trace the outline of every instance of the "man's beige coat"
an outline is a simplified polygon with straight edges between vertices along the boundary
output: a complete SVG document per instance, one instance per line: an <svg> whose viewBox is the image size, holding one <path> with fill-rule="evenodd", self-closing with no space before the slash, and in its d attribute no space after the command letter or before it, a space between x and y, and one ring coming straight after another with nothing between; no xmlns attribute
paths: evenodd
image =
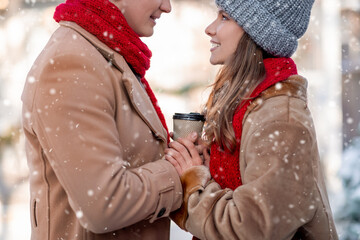
<svg viewBox="0 0 360 240"><path fill-rule="evenodd" d="M182 190L180 180L175 169L169 162L162 160L166 143L166 133L146 92L121 55L110 49L96 38L74 23L62 22L60 27L53 35L29 72L22 97L23 105L23 125L26 138L26 148L30 173L32 240L82 239L125 239L151 239L156 240L169 238L170 223L167 217L170 212L180 207L182 200Z"/></svg>

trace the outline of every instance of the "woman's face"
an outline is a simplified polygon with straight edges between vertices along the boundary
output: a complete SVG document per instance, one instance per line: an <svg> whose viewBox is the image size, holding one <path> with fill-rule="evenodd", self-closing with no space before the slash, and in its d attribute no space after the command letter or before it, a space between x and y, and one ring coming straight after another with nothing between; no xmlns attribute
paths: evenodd
<svg viewBox="0 0 360 240"><path fill-rule="evenodd" d="M214 65L221 64L225 64L229 61L236 50L239 42L244 33L244 31L234 20L230 18L228 14L221 9L219 9L217 17L205 30L206 34L211 37L211 41L212 47L210 50L211 52L210 63Z"/></svg>
<svg viewBox="0 0 360 240"><path fill-rule="evenodd" d="M148 37L153 35L153 29L156 24L156 19L160 18L160 16L163 12L168 13L171 11L171 7L170 0L111 0L121 10L129 25L140 37Z"/></svg>

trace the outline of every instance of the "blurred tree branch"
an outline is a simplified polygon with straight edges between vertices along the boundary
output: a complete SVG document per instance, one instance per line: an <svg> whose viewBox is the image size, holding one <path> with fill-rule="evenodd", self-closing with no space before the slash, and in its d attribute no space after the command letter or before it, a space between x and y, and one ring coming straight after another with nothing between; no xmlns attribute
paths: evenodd
<svg viewBox="0 0 360 240"><path fill-rule="evenodd" d="M18 185L24 182L28 179L28 175L16 170L16 175L11 177L10 181L6 173L5 165L6 155L5 153L8 149L14 153L13 155L16 161L15 164L20 165L21 161L21 156L18 152L19 150L16 146L20 141L21 136L21 132L19 127L13 126L4 134L0 138L0 203L2 206L2 215L0 216L2 227L1 226L2 231L0 233L0 239L6 239L7 229L7 217L8 209L10 205L11 198Z"/></svg>

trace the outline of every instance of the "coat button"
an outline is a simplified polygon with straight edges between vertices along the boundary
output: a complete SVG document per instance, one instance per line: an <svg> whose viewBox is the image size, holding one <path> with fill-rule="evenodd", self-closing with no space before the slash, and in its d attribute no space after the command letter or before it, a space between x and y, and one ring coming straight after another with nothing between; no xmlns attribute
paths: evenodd
<svg viewBox="0 0 360 240"><path fill-rule="evenodd" d="M166 208L162 208L159 212L157 216L159 218L163 216L166 211Z"/></svg>

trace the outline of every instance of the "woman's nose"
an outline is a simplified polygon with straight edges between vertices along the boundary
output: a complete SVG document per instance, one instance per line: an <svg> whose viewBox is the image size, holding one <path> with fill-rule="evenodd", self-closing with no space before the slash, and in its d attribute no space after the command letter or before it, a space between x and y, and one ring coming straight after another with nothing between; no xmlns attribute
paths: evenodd
<svg viewBox="0 0 360 240"><path fill-rule="evenodd" d="M215 21L213 22L209 25L206 27L205 32L208 36L212 36L215 35L216 32L215 29L214 25Z"/></svg>

